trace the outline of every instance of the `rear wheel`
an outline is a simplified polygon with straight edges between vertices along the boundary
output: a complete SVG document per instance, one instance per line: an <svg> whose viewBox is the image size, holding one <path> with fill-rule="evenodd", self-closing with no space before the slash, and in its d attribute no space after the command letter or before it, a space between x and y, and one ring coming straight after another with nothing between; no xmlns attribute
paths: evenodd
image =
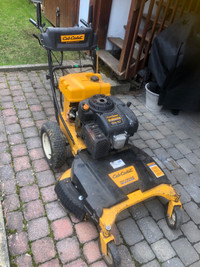
<svg viewBox="0 0 200 267"><path fill-rule="evenodd" d="M56 123L52 121L48 121L42 125L41 132L41 139L43 151L47 161L50 167L54 168L58 168L62 166L64 163L66 159L66 140L64 136L57 123Z"/></svg>
<svg viewBox="0 0 200 267"><path fill-rule="evenodd" d="M108 267L119 267L121 264L121 259L117 248L114 242L112 241L107 244L107 256L104 256L104 259Z"/></svg>

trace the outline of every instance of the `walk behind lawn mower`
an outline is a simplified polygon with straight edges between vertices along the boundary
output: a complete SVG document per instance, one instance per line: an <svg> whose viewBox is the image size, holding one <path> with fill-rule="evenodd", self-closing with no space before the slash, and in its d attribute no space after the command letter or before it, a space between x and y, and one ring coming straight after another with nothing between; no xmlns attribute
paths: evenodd
<svg viewBox="0 0 200 267"><path fill-rule="evenodd" d="M35 36L43 48L47 50L49 69L47 77L50 82L57 123L50 121L44 123L41 129L41 142L46 159L52 169L61 167L70 151L74 157L72 167L63 174L55 186L55 192L63 206L80 220L84 220L88 216L97 224L100 231L100 248L105 261L108 266L120 266L120 257L115 242L115 238L111 232L117 216L122 211L138 203L153 197L159 196L168 200L168 204L166 220L170 228L175 229L179 228L182 222L181 210L182 206L178 195L160 166L148 155L136 147L129 145L129 138L138 130L138 120L130 107L130 103L125 104L119 99L110 95L110 84L102 81L101 76L98 72L98 56L97 37L91 26L92 8L89 13L89 24L84 20L80 20L84 27L75 26L70 28L46 27L41 21L41 8L38 2L37 7L37 22L30 18L30 22L42 32L39 36ZM67 65L63 63L63 51L89 51L91 58L91 64ZM52 59L55 51L60 52L61 60L54 64ZM65 74L71 68L80 68L79 73ZM94 72L81 72L85 68L92 67ZM61 74L58 81L56 77L59 70Z"/></svg>

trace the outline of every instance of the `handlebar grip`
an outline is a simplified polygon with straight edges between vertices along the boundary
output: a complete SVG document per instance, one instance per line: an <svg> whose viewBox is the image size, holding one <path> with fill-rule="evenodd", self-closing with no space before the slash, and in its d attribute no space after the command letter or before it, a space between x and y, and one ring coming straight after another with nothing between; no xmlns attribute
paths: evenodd
<svg viewBox="0 0 200 267"><path fill-rule="evenodd" d="M89 26L87 22L83 19L80 19L80 22L87 27Z"/></svg>
<svg viewBox="0 0 200 267"><path fill-rule="evenodd" d="M37 29L38 27L38 26L36 22L37 21L34 21L31 17L29 20Z"/></svg>

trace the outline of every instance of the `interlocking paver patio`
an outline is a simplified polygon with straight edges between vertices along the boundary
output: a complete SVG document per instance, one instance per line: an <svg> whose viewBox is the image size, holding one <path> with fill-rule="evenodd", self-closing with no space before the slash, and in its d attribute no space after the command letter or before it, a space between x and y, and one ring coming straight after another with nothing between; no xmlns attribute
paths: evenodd
<svg viewBox="0 0 200 267"><path fill-rule="evenodd" d="M18 71L0 74L0 102L2 109L0 109L0 170L1 188L4 198L3 205L8 244L10 256L10 262L22 266L28 266L55 267L59 266L74 267L106 267L98 247L98 232L96 226L91 222L81 222L61 207L54 192L54 186L59 177L66 169L68 165L58 170L52 171L44 159L40 141L39 130L45 121L51 119L55 121L54 112L49 82L45 80L46 71ZM122 261L122 267L143 266L141 267L172 266L180 267L185 266L195 267L200 266L200 208L200 123L199 114L190 114L182 112L177 116L172 115L169 110L158 113L153 113L146 109L144 89L124 94L116 95L124 102L131 101L131 108L137 116L140 124L139 131L130 139L131 143L143 149L157 160L164 169L176 190L182 194L183 210L183 225L179 231L173 231L168 228L165 219L165 210L160 198L148 200L133 207L118 216L113 231L116 235L117 244Z"/></svg>

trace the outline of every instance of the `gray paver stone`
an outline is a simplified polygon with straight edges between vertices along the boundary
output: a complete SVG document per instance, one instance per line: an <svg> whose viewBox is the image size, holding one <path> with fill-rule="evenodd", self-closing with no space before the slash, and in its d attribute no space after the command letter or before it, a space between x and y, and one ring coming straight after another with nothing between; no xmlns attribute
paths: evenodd
<svg viewBox="0 0 200 267"><path fill-rule="evenodd" d="M181 238L171 243L173 248L174 248L176 252L185 266L187 266L199 260L199 256L196 251L188 241L186 238Z"/></svg>
<svg viewBox="0 0 200 267"><path fill-rule="evenodd" d="M185 210L187 213L196 224L200 224L200 209L194 202L190 202L183 205L183 206Z"/></svg>
<svg viewBox="0 0 200 267"><path fill-rule="evenodd" d="M49 220L53 220L64 217L66 215L66 211L64 209L58 202L59 201L54 201L56 202L47 203L45 207L46 207L47 216Z"/></svg>
<svg viewBox="0 0 200 267"><path fill-rule="evenodd" d="M191 184L196 184L194 185L200 186L200 176L199 172L197 172L190 175Z"/></svg>
<svg viewBox="0 0 200 267"><path fill-rule="evenodd" d="M137 133L141 139L145 140L144 141L152 138L152 137L149 133L148 131L144 130L139 130Z"/></svg>
<svg viewBox="0 0 200 267"><path fill-rule="evenodd" d="M142 264L143 263L145 263L150 261L154 259L155 257L155 256L152 250L146 241L145 241L138 243L135 245L131 247L131 251L136 261L137 261Z"/></svg>
<svg viewBox="0 0 200 267"><path fill-rule="evenodd" d="M160 267L160 263L156 260L154 260L152 261L147 263L141 266L144 267Z"/></svg>
<svg viewBox="0 0 200 267"><path fill-rule="evenodd" d="M176 255L175 251L174 250L171 246L168 240L164 239L160 240L156 242L151 245L152 249L156 255L159 261L162 262L163 262L172 258Z"/></svg>
<svg viewBox="0 0 200 267"><path fill-rule="evenodd" d="M45 187L51 185L55 183L55 179L52 172L53 171L47 170L45 171L44 171L37 173L36 178L37 176L38 185L41 187Z"/></svg>
<svg viewBox="0 0 200 267"><path fill-rule="evenodd" d="M183 186L182 186L179 184L175 185L174 187L176 190L179 195L180 193L180 200L182 204L184 204L192 200L191 199L191 198L189 194L184 190Z"/></svg>
<svg viewBox="0 0 200 267"><path fill-rule="evenodd" d="M182 225L181 229L185 235L191 243L198 242L200 239L200 231L194 223L195 222L190 221L189 222L183 225Z"/></svg>
<svg viewBox="0 0 200 267"><path fill-rule="evenodd" d="M178 184L177 183L177 181L175 177L172 173L173 172L168 171L170 170L165 169L163 170L165 174L166 174L172 185Z"/></svg>
<svg viewBox="0 0 200 267"><path fill-rule="evenodd" d="M150 139L145 141L148 147L153 150L159 148L160 146L160 144L156 141L154 139Z"/></svg>
<svg viewBox="0 0 200 267"><path fill-rule="evenodd" d="M146 201L145 204L152 216L156 221L161 219L165 217L164 208L163 206L158 199L152 199L154 200Z"/></svg>
<svg viewBox="0 0 200 267"><path fill-rule="evenodd" d="M163 232L165 237L170 241L176 240L178 237L182 235L182 234L181 230L174 230L170 229L168 225L167 224L165 219L163 219L159 221L158 224L158 225Z"/></svg>
<svg viewBox="0 0 200 267"><path fill-rule="evenodd" d="M168 136L167 135L167 140L171 143L175 145L175 144L180 143L180 139L175 135L173 134Z"/></svg>
<svg viewBox="0 0 200 267"><path fill-rule="evenodd" d="M200 261L196 262L189 266L192 267L199 267L200 265Z"/></svg>
<svg viewBox="0 0 200 267"><path fill-rule="evenodd" d="M188 139L190 137L188 135L183 132L185 131L179 130L176 131L176 136L182 140Z"/></svg>
<svg viewBox="0 0 200 267"><path fill-rule="evenodd" d="M155 222L151 217L146 217L137 221L138 224L140 229L144 235L146 239L149 243L153 243L157 241L163 237L163 235L159 228Z"/></svg>
<svg viewBox="0 0 200 267"><path fill-rule="evenodd" d="M175 145L178 150L184 155L191 153L191 150L187 148L184 144L185 143L180 143Z"/></svg>
<svg viewBox="0 0 200 267"><path fill-rule="evenodd" d="M177 170L172 171L173 176L174 175L181 185L187 185L191 183L191 181L188 175L181 169L177 169Z"/></svg>
<svg viewBox="0 0 200 267"><path fill-rule="evenodd" d="M184 159L177 160L177 164L188 174L195 172L195 168L186 158L182 158Z"/></svg>
<svg viewBox="0 0 200 267"><path fill-rule="evenodd" d="M190 154L186 154L185 157L192 163L190 164L196 165L194 164L199 164L199 158L193 153L188 153Z"/></svg>
<svg viewBox="0 0 200 267"><path fill-rule="evenodd" d="M169 148L173 146L173 144L169 142L165 137L164 139L162 139L158 140L158 141L162 147L166 149L168 151Z"/></svg>
<svg viewBox="0 0 200 267"><path fill-rule="evenodd" d="M200 242L196 244L195 243L194 247L199 254L200 254Z"/></svg>
<svg viewBox="0 0 200 267"><path fill-rule="evenodd" d="M172 147L173 148L170 148L167 150L170 156L175 160L177 160L183 158L182 152L181 154L180 151L179 152L176 148Z"/></svg>
<svg viewBox="0 0 200 267"><path fill-rule="evenodd" d="M118 223L118 227L122 235L126 242L129 246L133 245L140 241L144 238L134 220L130 218L127 219L122 221Z"/></svg>
<svg viewBox="0 0 200 267"><path fill-rule="evenodd" d="M130 208L129 209L134 219L136 220L140 219L149 215L149 213L147 209L143 203L138 203L140 204L137 204L133 206Z"/></svg>
<svg viewBox="0 0 200 267"><path fill-rule="evenodd" d="M184 209L182 207L182 222L183 224L189 221L190 219L190 218Z"/></svg>
<svg viewBox="0 0 200 267"><path fill-rule="evenodd" d="M162 267L173 267L171 266L176 267L184 267L183 263L181 262L179 258L174 258L169 260L168 260L162 264Z"/></svg>
<svg viewBox="0 0 200 267"><path fill-rule="evenodd" d="M154 152L157 158L162 162L163 162L169 158L170 156L166 151L164 148L161 148L154 150Z"/></svg>
<svg viewBox="0 0 200 267"><path fill-rule="evenodd" d="M28 222L28 234L29 240L33 241L37 239L39 239L48 235L49 233L49 226L46 217L41 217Z"/></svg>
<svg viewBox="0 0 200 267"><path fill-rule="evenodd" d="M190 185L184 186L185 189L190 195L196 203L200 203L200 188L197 186L193 184L188 184Z"/></svg>
<svg viewBox="0 0 200 267"><path fill-rule="evenodd" d="M167 127L165 126L167 125L160 125L156 127L158 128L158 129L163 135L167 136L171 134L172 133L170 129Z"/></svg>
<svg viewBox="0 0 200 267"><path fill-rule="evenodd" d="M130 214L128 210L129 209L127 209L123 211L117 216L116 221L117 222L118 222L127 218L131 215Z"/></svg>
<svg viewBox="0 0 200 267"><path fill-rule="evenodd" d="M196 149L194 149L193 151L200 159L200 148Z"/></svg>
<svg viewBox="0 0 200 267"><path fill-rule="evenodd" d="M131 257L131 256L127 247L123 245L121 245L118 247L119 255L120 253L121 262L121 266L124 266L135 267L135 264Z"/></svg>

